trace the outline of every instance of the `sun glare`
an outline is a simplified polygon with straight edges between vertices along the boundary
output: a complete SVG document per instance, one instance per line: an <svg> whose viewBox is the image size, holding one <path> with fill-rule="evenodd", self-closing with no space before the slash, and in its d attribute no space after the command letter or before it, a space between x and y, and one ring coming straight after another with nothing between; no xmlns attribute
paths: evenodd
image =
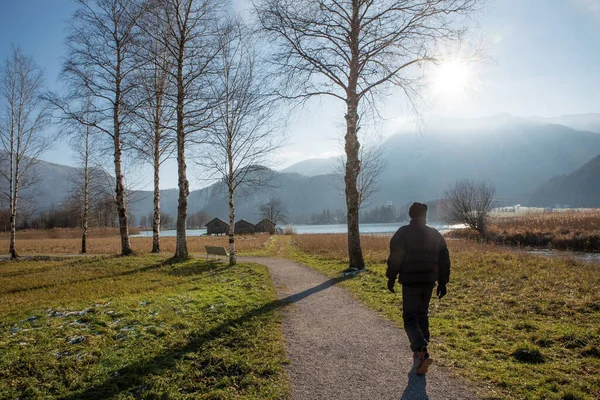
<svg viewBox="0 0 600 400"><path fill-rule="evenodd" d="M445 61L433 68L431 82L431 89L435 95L449 100L452 99L462 98L470 84L470 81L472 77L471 71L466 63L458 61Z"/></svg>

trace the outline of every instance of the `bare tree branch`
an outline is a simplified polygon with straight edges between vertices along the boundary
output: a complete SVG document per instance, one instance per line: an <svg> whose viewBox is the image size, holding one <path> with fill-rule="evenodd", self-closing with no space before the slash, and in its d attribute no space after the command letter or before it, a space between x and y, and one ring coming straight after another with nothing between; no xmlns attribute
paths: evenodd
<svg viewBox="0 0 600 400"><path fill-rule="evenodd" d="M61 113L61 119L72 119L85 126L90 127L109 136L113 143L113 156L115 172L115 194L121 239L121 255L133 254L129 240L127 205L123 163L123 147L131 125L131 108L125 107L135 87L134 73L139 69L139 59L136 55L139 35L138 22L146 12L147 3L142 0L76 0L80 6L73 15L66 43L68 50L68 55L63 67L62 78L71 91L63 100L55 95L49 95L48 99ZM87 98L92 98L93 107L80 107Z"/></svg>
<svg viewBox="0 0 600 400"><path fill-rule="evenodd" d="M217 71L211 86L212 96L217 100L214 110L215 121L210 130L211 134L206 139L206 147L198 163L203 166L224 182L227 188L230 217L229 241L230 245L230 266L236 263L235 242L235 211L234 198L242 192L252 191L267 185L272 176L271 172L265 165L279 145L274 136L275 128L272 122L273 109L268 94L269 83L267 75L261 70L249 30L239 21L228 21L221 29L220 51L215 60Z"/></svg>
<svg viewBox="0 0 600 400"><path fill-rule="evenodd" d="M440 205L440 213L443 219L449 223L462 223L479 232L480 234L485 235L490 212L495 206L495 189L488 181L476 182L469 180L462 180L457 182L446 191L445 196Z"/></svg>
<svg viewBox="0 0 600 400"><path fill-rule="evenodd" d="M10 234L9 251L13 259L18 257L15 243L17 219L21 199L20 192L32 186L37 182L36 177L31 174L31 167L38 163L40 155L49 148L52 142L52 138L45 134L43 130L48 122L50 115L47 105L41 98L44 82L44 73L32 58L23 55L21 49L13 46L11 53L5 61L0 74L0 141L1 145L0 176L6 181L7 189L4 193L8 201L10 213Z"/></svg>
<svg viewBox="0 0 600 400"><path fill-rule="evenodd" d="M345 145L346 158L344 180L347 211L349 260L351 268L363 269L365 266L360 243L359 222L360 193L357 187L361 170L360 145L357 134L360 129L359 120L361 99L365 99L366 105L376 108L376 99L390 87L397 86L403 91L410 103L414 105L420 82L419 68L426 63L435 62L440 43L460 41L466 31L468 16L476 7L480 0L256 0L255 11L263 32L270 40L274 49L271 62L277 69L281 80L279 93L282 98L303 101L312 96L327 95L343 101L346 106L346 122Z"/></svg>

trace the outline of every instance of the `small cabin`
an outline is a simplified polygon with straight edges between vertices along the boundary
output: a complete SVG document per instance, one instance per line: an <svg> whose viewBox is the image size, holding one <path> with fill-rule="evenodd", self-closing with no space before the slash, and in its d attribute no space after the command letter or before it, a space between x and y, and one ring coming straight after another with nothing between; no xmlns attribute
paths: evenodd
<svg viewBox="0 0 600 400"><path fill-rule="evenodd" d="M229 230L229 224L228 224L224 221L218 218L215 218L207 223L206 224L207 234L210 235L215 235L228 234Z"/></svg>
<svg viewBox="0 0 600 400"><path fill-rule="evenodd" d="M241 219L235 223L235 233L238 234L252 234L256 232L256 226L253 224L243 219Z"/></svg>
<svg viewBox="0 0 600 400"><path fill-rule="evenodd" d="M256 224L256 232L259 233L265 233L274 234L275 232L275 224L271 221L269 219L265 218Z"/></svg>

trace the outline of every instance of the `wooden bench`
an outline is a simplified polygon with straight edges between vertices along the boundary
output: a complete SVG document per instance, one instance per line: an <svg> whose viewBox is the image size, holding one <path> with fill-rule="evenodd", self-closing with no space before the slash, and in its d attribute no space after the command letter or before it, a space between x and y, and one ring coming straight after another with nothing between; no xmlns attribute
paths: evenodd
<svg viewBox="0 0 600 400"><path fill-rule="evenodd" d="M217 256L217 257L214 258L218 258L218 256L222 256L228 257L230 255L229 254L225 247L213 246L205 246L206 254L206 260L208 260L208 255L213 255Z"/></svg>

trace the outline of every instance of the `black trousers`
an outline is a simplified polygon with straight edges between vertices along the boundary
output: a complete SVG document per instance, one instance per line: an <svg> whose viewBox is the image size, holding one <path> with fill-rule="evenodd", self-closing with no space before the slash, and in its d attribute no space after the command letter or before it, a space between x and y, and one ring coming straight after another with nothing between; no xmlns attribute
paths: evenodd
<svg viewBox="0 0 600 400"><path fill-rule="evenodd" d="M402 299L404 327L409 339L412 351L420 351L423 347L427 347L430 340L429 322L428 315L429 305L432 295L434 285L428 285L424 287L411 287L404 285L402 287Z"/></svg>

